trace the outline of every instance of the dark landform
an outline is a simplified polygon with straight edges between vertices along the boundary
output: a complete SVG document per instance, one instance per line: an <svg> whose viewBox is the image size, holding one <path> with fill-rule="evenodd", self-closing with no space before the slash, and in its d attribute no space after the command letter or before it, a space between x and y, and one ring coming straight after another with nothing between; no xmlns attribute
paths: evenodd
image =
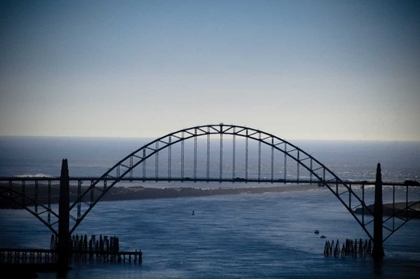
<svg viewBox="0 0 420 279"><path fill-rule="evenodd" d="M109 190L101 200L102 201L137 200L146 199L171 198L192 197L199 197L219 195L252 194L273 193L278 192L299 191L323 188L314 183L313 185L293 185L271 186L258 187L212 188L179 187L161 188L148 188L140 186L126 187L114 187ZM44 205L48 203L48 187L45 185L38 185L38 201ZM10 200L0 197L0 209L21 209L21 207ZM54 204L58 203L59 197L59 185L51 185L51 203ZM76 201L77 196L77 186L70 186L70 202ZM27 196L34 197L34 188L27 185L25 192ZM13 190L17 192L21 192L21 186L17 184L13 186ZM90 199L90 194L87 194L82 201L88 202ZM81 192L83 193L89 186L82 186ZM95 196L100 194L100 191L96 191ZM29 204L31 201L25 201Z"/></svg>
<svg viewBox="0 0 420 279"><path fill-rule="evenodd" d="M392 203L383 204L383 215L386 216L391 216L394 214L399 217L404 218L420 218L420 203L418 202L408 202L408 204L405 202L396 202L394 207ZM353 212L357 214L362 214L362 208L358 208ZM374 211L374 204L367 206L373 213ZM411 206L410 210L403 210L408 206L406 205ZM368 212L365 208L365 214Z"/></svg>
<svg viewBox="0 0 420 279"><path fill-rule="evenodd" d="M192 197L200 197L221 195L256 194L285 192L292 191L300 191L318 189L324 189L316 184L308 185L297 185L265 186L257 187L207 188L181 187L155 188L144 187L142 186L124 187L120 186L111 188L100 201L140 200L145 199L175 198ZM394 212L397 213L406 207L406 202L395 203L395 207L391 204L383 204L383 214L390 217ZM48 203L48 186L39 184L38 189L38 198L39 202L45 205ZM410 208L413 210L401 212L398 216L403 217L420 218L420 203ZM8 199L0 197L0 209L22 209L20 206ZM59 199L59 185L51 185L51 204L57 204ZM76 201L78 187L70 185L70 202ZM27 184L25 194L31 197L35 197L34 188ZM12 185L12 190L21 193L21 184ZM86 202L90 202L90 194L87 194L82 201ZM362 208L358 208L353 211L357 214L362 214ZM81 186L82 194L89 186ZM373 204L367 207L373 212ZM99 195L102 191L96 191L95 196ZM25 203L32 205L29 200ZM410 205L415 202L409 202Z"/></svg>

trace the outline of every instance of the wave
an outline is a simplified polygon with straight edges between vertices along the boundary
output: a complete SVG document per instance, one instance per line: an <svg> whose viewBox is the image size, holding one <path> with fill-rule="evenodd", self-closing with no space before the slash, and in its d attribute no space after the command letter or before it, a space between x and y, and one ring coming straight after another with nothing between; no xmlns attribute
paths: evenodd
<svg viewBox="0 0 420 279"><path fill-rule="evenodd" d="M50 177L52 178L53 176L41 173L37 173L39 174L26 174L16 175L13 177L24 178L30 178L32 177L37 178L41 178L45 177L49 178Z"/></svg>

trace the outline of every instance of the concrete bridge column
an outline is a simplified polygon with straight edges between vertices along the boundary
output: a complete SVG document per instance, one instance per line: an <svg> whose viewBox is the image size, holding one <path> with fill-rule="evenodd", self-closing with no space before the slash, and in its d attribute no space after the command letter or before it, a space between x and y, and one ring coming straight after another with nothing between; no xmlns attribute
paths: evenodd
<svg viewBox="0 0 420 279"><path fill-rule="evenodd" d="M62 159L62 165L60 181L59 211L59 229L57 253L58 255L58 264L60 268L67 268L69 259L70 249L69 217L69 179L68 164L67 159Z"/></svg>
<svg viewBox="0 0 420 279"><path fill-rule="evenodd" d="M372 256L375 260L381 260L384 256L383 241L382 243L383 237L383 210L382 189L381 166L378 162L377 167L375 187L375 192L374 215L374 245L373 249Z"/></svg>

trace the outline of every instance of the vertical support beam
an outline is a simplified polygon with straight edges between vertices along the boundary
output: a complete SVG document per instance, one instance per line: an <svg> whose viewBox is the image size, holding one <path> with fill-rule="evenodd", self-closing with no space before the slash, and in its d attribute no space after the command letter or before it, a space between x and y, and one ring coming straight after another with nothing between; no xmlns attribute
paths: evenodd
<svg viewBox="0 0 420 279"><path fill-rule="evenodd" d="M146 176L146 149L143 149L143 163L142 161L143 165L143 177L144 179ZM143 183L145 180L143 179Z"/></svg>
<svg viewBox="0 0 420 279"><path fill-rule="evenodd" d="M82 182L80 179L78 182L77 199L78 200L77 205L77 218L79 219L81 216L81 198L80 200L81 192L81 186Z"/></svg>
<svg viewBox="0 0 420 279"><path fill-rule="evenodd" d="M207 181L208 182L210 175L210 136L209 127L207 127L207 158L206 169L207 167L206 171Z"/></svg>
<svg viewBox="0 0 420 279"><path fill-rule="evenodd" d="M299 165L300 161L300 152L301 151L297 150L297 182L299 185L299 176L300 176L299 172L299 168L300 164Z"/></svg>
<svg viewBox="0 0 420 279"><path fill-rule="evenodd" d="M310 171L311 169L310 174L310 184L312 184L313 174L312 175L313 165L313 161L311 157L310 160Z"/></svg>
<svg viewBox="0 0 420 279"><path fill-rule="evenodd" d="M407 222L408 219L408 210L409 212L408 207L408 194L409 188L407 184L406 186L406 192L405 190L406 196L406 202L405 209L406 207L405 211L406 215L405 218Z"/></svg>
<svg viewBox="0 0 420 279"><path fill-rule="evenodd" d="M221 132L220 137L220 167L219 172L220 178L220 182L222 181L223 171L223 135Z"/></svg>
<svg viewBox="0 0 420 279"><path fill-rule="evenodd" d="M133 161L133 156L130 156L130 170L131 168L130 173L130 182L132 181L133 177L133 163L134 159Z"/></svg>
<svg viewBox="0 0 420 279"><path fill-rule="evenodd" d="M159 176L159 151L157 151L155 155L155 178L157 179ZM156 142L155 149L158 150L159 148L159 142Z"/></svg>
<svg viewBox="0 0 420 279"><path fill-rule="evenodd" d="M60 269L67 268L70 250L70 246L69 217L69 176L67 159L62 159L62 165L60 181L59 211L59 235L57 252L58 256L58 264Z"/></svg>
<svg viewBox="0 0 420 279"><path fill-rule="evenodd" d="M349 193L348 191L349 197L349 207L351 210L351 189L352 185L350 184L348 185L349 189Z"/></svg>
<svg viewBox="0 0 420 279"><path fill-rule="evenodd" d="M172 144L171 141L171 136L169 136L169 140L168 153L168 182L171 178L171 151Z"/></svg>
<svg viewBox="0 0 420 279"><path fill-rule="evenodd" d="M248 129L246 132L247 138L246 136L246 141L245 156L245 180L249 179L248 178Z"/></svg>
<svg viewBox="0 0 420 279"><path fill-rule="evenodd" d="M194 146L194 183L197 178L197 128L195 128Z"/></svg>
<svg viewBox="0 0 420 279"><path fill-rule="evenodd" d="M286 183L287 175L287 145L285 142L284 153L284 183Z"/></svg>
<svg viewBox="0 0 420 279"><path fill-rule="evenodd" d="M274 139L272 136L271 141L271 182L273 182L274 178Z"/></svg>
<svg viewBox="0 0 420 279"><path fill-rule="evenodd" d="M35 213L38 214L38 182L36 179L35 184Z"/></svg>
<svg viewBox="0 0 420 279"><path fill-rule="evenodd" d="M375 192L374 215L374 246L372 256L375 260L380 260L384 257L383 242L383 212L382 189L381 166L378 162L377 167L375 187Z"/></svg>
<svg viewBox="0 0 420 279"><path fill-rule="evenodd" d="M232 160L232 178L234 181L235 177L235 175L236 165L235 167L236 161L236 141L235 126L233 129L233 143Z"/></svg>
<svg viewBox="0 0 420 279"><path fill-rule="evenodd" d="M261 133L259 133L258 150L258 179L260 182L261 178Z"/></svg>
<svg viewBox="0 0 420 279"><path fill-rule="evenodd" d="M393 215L392 221L393 219L393 232L395 229L395 185L393 185L393 213L392 217Z"/></svg>
<svg viewBox="0 0 420 279"><path fill-rule="evenodd" d="M95 187L94 182L95 181L91 180L90 193L90 205L88 206L92 207L94 202L94 195Z"/></svg>
<svg viewBox="0 0 420 279"><path fill-rule="evenodd" d="M365 225L364 220L365 204L365 198L364 200L365 192L365 186L366 185L362 184L362 224L364 228Z"/></svg>
<svg viewBox="0 0 420 279"><path fill-rule="evenodd" d="M185 147L184 132L182 132L181 150L181 180L185 179L184 178L184 159Z"/></svg>
<svg viewBox="0 0 420 279"><path fill-rule="evenodd" d="M48 212L47 214L48 224L51 224L51 180L48 180L48 187L47 202Z"/></svg>

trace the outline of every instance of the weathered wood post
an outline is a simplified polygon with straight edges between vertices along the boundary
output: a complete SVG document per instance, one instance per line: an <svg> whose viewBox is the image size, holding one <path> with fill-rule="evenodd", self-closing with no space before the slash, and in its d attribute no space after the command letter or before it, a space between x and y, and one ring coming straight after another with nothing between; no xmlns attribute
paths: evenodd
<svg viewBox="0 0 420 279"><path fill-rule="evenodd" d="M62 165L60 181L59 211L59 226L58 245L57 250L58 258L58 262L59 268L67 269L70 251L70 244L69 221L69 179L68 164L67 159L62 159Z"/></svg>
<svg viewBox="0 0 420 279"><path fill-rule="evenodd" d="M382 189L381 166L378 162L377 167L375 187L375 192L374 215L374 245L373 249L372 256L375 260L381 260L384 256L383 241L382 243L383 237L383 210Z"/></svg>

